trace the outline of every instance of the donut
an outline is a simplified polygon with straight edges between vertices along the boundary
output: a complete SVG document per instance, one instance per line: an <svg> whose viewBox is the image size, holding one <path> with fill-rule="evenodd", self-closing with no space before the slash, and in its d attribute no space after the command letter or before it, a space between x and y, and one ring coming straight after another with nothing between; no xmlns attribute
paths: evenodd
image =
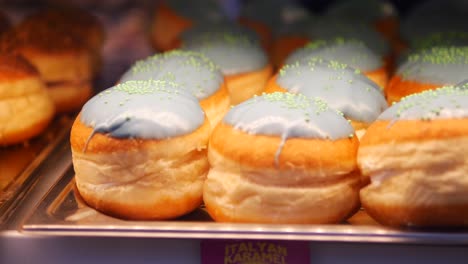
<svg viewBox="0 0 468 264"><path fill-rule="evenodd" d="M105 34L103 26L95 16L83 9L75 7L58 7L56 8L52 8L41 10L25 18L22 22L23 24L30 23L34 24L40 22L42 25L50 27L59 28L63 31L74 36L74 38L83 42L87 47L92 57L92 65L94 74L98 73L101 67L101 52L105 39Z"/></svg>
<svg viewBox="0 0 468 264"><path fill-rule="evenodd" d="M265 85L272 73L272 67L269 62L266 54L259 44L251 40L248 36L229 33L207 33L198 35L184 43L183 49L202 53L219 66L225 78L231 104L235 105L251 97L262 93Z"/></svg>
<svg viewBox="0 0 468 264"><path fill-rule="evenodd" d="M308 44L303 48L297 50L287 57L284 64L293 64L295 61L308 58L317 57L329 60L335 60L346 64L354 68L359 70L370 79L376 83L383 90L388 81L388 75L382 58L378 56L372 51L361 41L352 39L337 38L332 40L316 40Z"/></svg>
<svg viewBox="0 0 468 264"><path fill-rule="evenodd" d="M343 18L338 18L324 17L317 20L311 28L307 36L308 39L312 41L319 39L328 40L337 38L354 39L361 41L377 55L384 58L385 65L390 71L393 66L393 57L390 45L382 35L369 25L359 21L351 20L347 20Z"/></svg>
<svg viewBox="0 0 468 264"><path fill-rule="evenodd" d="M256 31L260 37L262 43L266 43L269 45L264 45L265 49L271 55L273 64L277 66L281 64L276 62L281 58L284 59L283 53L295 47L305 45L301 38L302 29L306 28L305 24L309 25L310 12L302 5L294 1L270 0L253 0L247 2L241 7L238 19L239 23ZM297 26L301 29L296 30Z"/></svg>
<svg viewBox="0 0 468 264"><path fill-rule="evenodd" d="M181 33L177 41L178 42L172 46L179 48L183 47L185 43L189 42L194 39L201 35L219 35L228 33L234 35L239 35L239 37L244 37L248 38L252 42L260 44L265 51L267 51L270 44L263 41L257 33L253 30L247 27L234 23L230 21L223 22L213 23L202 22L195 25Z"/></svg>
<svg viewBox="0 0 468 264"><path fill-rule="evenodd" d="M155 49L159 51L166 51L178 48L180 34L186 30L199 23L216 23L228 20L221 7L217 1L210 0L204 1L165 0L158 2L151 24L151 41Z"/></svg>
<svg viewBox="0 0 468 264"><path fill-rule="evenodd" d="M417 39L423 38L435 33L440 33L452 31L466 32L466 25L468 21L467 17L468 13L468 6L465 1L454 0L438 1L421 1L420 4L412 8L401 23L400 33L403 40L410 45Z"/></svg>
<svg viewBox="0 0 468 264"><path fill-rule="evenodd" d="M10 22L6 15L2 12L0 10L0 35L9 30L11 26Z"/></svg>
<svg viewBox="0 0 468 264"><path fill-rule="evenodd" d="M387 106L386 100L380 88L358 70L336 61L314 57L298 61L293 64L288 64L283 67L278 74L272 77L269 81L265 90L266 93L281 92L300 93L310 97L318 97L324 100L330 107L342 112L347 119L349 119L359 138L364 133L366 128L372 123Z"/></svg>
<svg viewBox="0 0 468 264"><path fill-rule="evenodd" d="M38 72L34 67L23 58L19 56L10 54L0 53L0 146L5 145L9 145L21 143L38 135L45 130L53 118L55 111L53 102L49 96Z"/></svg>
<svg viewBox="0 0 468 264"><path fill-rule="evenodd" d="M430 90L408 96L388 108L368 129L361 141L358 153L358 164L364 177L371 183L360 191L362 205L370 216L382 224L391 226L424 228L435 227L466 227L468 223L468 181L466 176L468 169L468 82L455 86L447 86L434 90Z"/></svg>
<svg viewBox="0 0 468 264"><path fill-rule="evenodd" d="M283 224L314 224L339 223L355 212L359 205L358 197L360 178L356 165L356 157L358 141L350 124L336 111L329 108L325 102L317 98L313 99L304 96L287 93L273 93L254 97L232 108L211 134L208 152L208 156L211 167L204 185L203 198L207 211L215 221L224 222L276 223Z"/></svg>
<svg viewBox="0 0 468 264"><path fill-rule="evenodd" d="M210 166L206 155L210 129L209 122L195 97L183 89L177 90L178 84L161 80L131 81L119 84L100 93L89 100L83 107L72 127L70 138L76 187L86 203L97 210L115 217L138 220L151 219L155 220L176 218L199 207L202 201L202 187Z"/></svg>
<svg viewBox="0 0 468 264"><path fill-rule="evenodd" d="M270 53L271 60L274 66L279 69L283 65L286 58L293 52L298 49L303 47L310 42L307 35L314 23L316 22L317 18L309 14L308 15L296 21L287 24L282 26L278 31L274 39L271 49L271 55Z"/></svg>
<svg viewBox="0 0 468 264"><path fill-rule="evenodd" d="M399 23L397 11L391 1L373 0L341 0L339 1L335 1L330 4L325 11L324 16L344 18L348 20L355 20L364 22L372 26L390 41L395 40L398 36L398 25Z"/></svg>
<svg viewBox="0 0 468 264"><path fill-rule="evenodd" d="M222 73L214 63L202 54L197 52L177 50L173 51L157 54L136 62L127 72L122 75L120 81L125 82L131 80L165 80L178 83L181 87L186 88L198 99L212 126L217 124L228 110L230 104L229 97Z"/></svg>
<svg viewBox="0 0 468 264"><path fill-rule="evenodd" d="M400 66L395 74L390 80L386 90L387 99L389 103L397 102L405 96L427 90L435 89L444 85L453 85L460 82L468 76L468 47L435 47L433 48L419 51L409 55L407 60Z"/></svg>
<svg viewBox="0 0 468 264"><path fill-rule="evenodd" d="M21 55L37 68L48 89L50 95L55 104L56 112L69 112L77 110L88 100L92 93L91 81L93 72L92 65L92 57L86 44L64 29L60 27L51 26L46 20L34 19L27 19L11 30L3 34L0 38L0 51L13 53Z"/></svg>

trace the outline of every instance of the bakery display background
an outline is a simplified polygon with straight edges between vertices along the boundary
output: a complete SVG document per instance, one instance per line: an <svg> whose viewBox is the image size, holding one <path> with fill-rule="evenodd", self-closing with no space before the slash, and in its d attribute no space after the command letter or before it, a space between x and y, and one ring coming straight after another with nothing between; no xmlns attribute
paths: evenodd
<svg viewBox="0 0 468 264"><path fill-rule="evenodd" d="M96 6L92 3L86 4L88 7L93 6L92 10L98 16L105 26L107 34L107 39L103 49L103 69L96 81L96 91L111 87L130 66L135 61L155 53L147 39L147 32L151 15L147 8L141 6L152 6L152 3L134 3L130 4L126 1L121 1L110 7ZM198 263L199 254L198 241L184 241L180 243L171 240L167 242L142 240L133 238L121 243L146 255L148 259L140 259L136 258L138 262L144 263L149 259L160 260L168 256L167 263L187 263L191 262ZM69 261L72 256L84 260L88 257L78 256L68 249L71 246L82 245L83 241L78 238L56 240L55 242L50 241L44 244L45 247L54 247L63 243L65 249L62 254L56 253L48 258L56 261L60 259ZM429 263L437 263L442 260L451 259L454 263L458 260L463 259L461 253L462 247L441 248L430 246L424 249L437 251L441 254L425 260ZM358 259L363 250L363 245L344 245L339 243L335 244L318 245L314 248L311 244L312 251L328 252L337 248L345 248L346 256ZM114 244L116 242L106 238L92 238L93 245L84 247L84 252L94 252L96 246L102 243L106 245ZM16 247L29 244L27 248L31 249L34 239L26 241L15 237L6 248L11 251ZM313 10L323 10L328 3L327 1L300 1ZM406 252L408 256L420 256L427 254L420 247L402 248L398 246L399 250ZM318 254L311 260L320 263L329 263L337 261L338 257L320 255L324 253L316 252ZM125 261L134 261L135 259L124 253L119 253L120 257L112 258L115 263L125 263ZM409 2L401 1L393 1L404 12L414 5L416 1ZM373 245L365 245L374 248L376 254L392 254L393 250ZM109 248L103 247L104 251L93 256L107 260L112 253ZM184 248L189 250L186 256L173 257L178 254L172 249ZM237 1L224 1L230 10L238 10ZM147 244L154 244L160 249L172 248L165 253L161 250L157 250L153 254ZM7 263L13 259L11 254L5 254ZM35 252L36 256L47 258L43 253ZM99 263L90 256L89 262ZM29 261L25 255L20 261ZM382 260L377 257L373 260ZM24 4L29 7L29 2ZM234 11L230 15L234 16ZM135 245L140 245L138 249ZM81 1L80 5L85 3ZM135 243L132 247L131 243Z"/></svg>

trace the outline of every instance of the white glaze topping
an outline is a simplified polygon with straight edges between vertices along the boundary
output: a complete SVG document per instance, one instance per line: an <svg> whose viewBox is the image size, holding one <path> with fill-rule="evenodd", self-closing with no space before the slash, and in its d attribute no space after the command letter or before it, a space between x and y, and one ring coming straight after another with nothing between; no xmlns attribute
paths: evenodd
<svg viewBox="0 0 468 264"><path fill-rule="evenodd" d="M259 44L250 40L248 36L229 33L203 33L189 40L187 39L183 47L186 50L196 51L204 54L219 66L224 75L229 75L236 74L259 70L265 67L268 63L267 56Z"/></svg>
<svg viewBox="0 0 468 264"><path fill-rule="evenodd" d="M261 96L256 96L232 108L224 117L223 122L231 125L235 128L250 134L279 136L284 139L289 138L315 138L335 140L352 136L354 132L353 128L341 114L335 110L331 109L324 101L318 98L309 98L303 95L277 92L279 93L265 94Z"/></svg>
<svg viewBox="0 0 468 264"><path fill-rule="evenodd" d="M407 60L398 68L397 73L404 80L418 81L424 83L438 84L442 85L455 84L467 78L468 74L468 47L436 47L429 49L420 51L413 54L409 55Z"/></svg>
<svg viewBox="0 0 468 264"><path fill-rule="evenodd" d="M81 114L81 122L88 126L93 128L93 133L90 137L90 140L95 133L104 133L116 138L166 139L190 133L202 125L205 117L203 112L196 98L188 92L181 88L178 84L166 81L156 80L150 80L148 81L129 81L105 90L92 98L84 105Z"/></svg>
<svg viewBox="0 0 468 264"><path fill-rule="evenodd" d="M399 120L422 120L447 119L468 118L468 80L454 86L445 86L435 90L429 90L419 93L410 95L405 97L399 102L394 104L381 114L378 119L383 120L390 120L394 121Z"/></svg>
<svg viewBox="0 0 468 264"><path fill-rule="evenodd" d="M382 35L372 28L370 25L352 20L345 20L334 18L324 18L317 21L311 29L308 36L312 41L315 39L323 39L328 40L338 38L338 37L348 39L356 39L361 41L373 51L380 56L388 55L390 51L390 47Z"/></svg>
<svg viewBox="0 0 468 264"><path fill-rule="evenodd" d="M336 61L330 61L319 58L310 58L312 59L297 61L296 63L286 65L281 69L276 81L278 85L293 93L300 93L310 97L317 97L321 98L327 102L329 106L343 112L346 117L353 120L368 123L374 121L383 110L388 106L381 90L378 85L371 81L358 70Z"/></svg>
<svg viewBox="0 0 468 264"><path fill-rule="evenodd" d="M213 94L218 90L224 79L222 74L218 66L204 55L200 53L189 51L174 50L169 52L154 55L142 60L136 62L132 66L121 78L121 83L131 80L164 80L179 83L179 87L187 89L200 100L208 97Z"/></svg>
<svg viewBox="0 0 468 264"><path fill-rule="evenodd" d="M336 38L332 40L315 40L306 45L306 46L295 51L286 59L285 64L293 64L295 61L317 57L329 60L335 60L347 64L352 67L364 71L370 71L378 69L383 66L382 59L367 47L362 41L351 39Z"/></svg>

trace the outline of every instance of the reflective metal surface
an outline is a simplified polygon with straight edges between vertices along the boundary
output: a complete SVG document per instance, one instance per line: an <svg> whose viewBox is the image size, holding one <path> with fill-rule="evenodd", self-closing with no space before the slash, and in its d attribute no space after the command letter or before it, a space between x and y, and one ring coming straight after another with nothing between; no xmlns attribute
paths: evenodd
<svg viewBox="0 0 468 264"><path fill-rule="evenodd" d="M87 206L77 192L73 178L73 170L70 168L45 197L31 216L24 224L22 232L26 234L40 234L78 236L108 236L131 237L183 238L198 239L208 238L263 239L276 239L322 241L399 243L445 245L468 245L468 230L452 230L448 231L400 230L383 227L376 223L361 210L346 223L335 225L285 225L214 223L202 207L190 214L172 221L127 221L105 215Z"/></svg>
<svg viewBox="0 0 468 264"><path fill-rule="evenodd" d="M23 200L28 191L38 179L37 175L34 172L55 148L59 142L65 138L71 126L72 121L72 117L66 116L60 116L55 119L46 130L46 131L39 136L23 144L5 147L0 147L0 226L2 226L11 215L16 206Z"/></svg>

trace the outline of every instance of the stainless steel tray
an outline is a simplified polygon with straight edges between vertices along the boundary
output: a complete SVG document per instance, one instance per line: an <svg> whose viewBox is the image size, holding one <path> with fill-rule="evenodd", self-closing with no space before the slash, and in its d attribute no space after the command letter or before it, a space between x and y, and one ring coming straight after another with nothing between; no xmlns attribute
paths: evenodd
<svg viewBox="0 0 468 264"><path fill-rule="evenodd" d="M376 223L362 211L359 212L345 223L334 225L290 225L256 224L218 223L213 222L202 206L192 213L178 219L170 221L128 221L115 218L105 215L87 206L77 192L74 181L74 173L71 167L48 193L22 227L22 233L30 233L55 235L141 237L208 239L216 238L241 239L271 239L317 241L366 242L453 245L468 244L468 230L456 230L444 231L398 230L381 226Z"/></svg>
<svg viewBox="0 0 468 264"><path fill-rule="evenodd" d="M63 115L54 119L47 129L39 136L24 143L24 144L6 147L0 147L0 226L10 217L13 210L22 200L28 191L37 179L36 175L33 173L52 151L57 145L61 141L66 137L71 126L73 117Z"/></svg>

